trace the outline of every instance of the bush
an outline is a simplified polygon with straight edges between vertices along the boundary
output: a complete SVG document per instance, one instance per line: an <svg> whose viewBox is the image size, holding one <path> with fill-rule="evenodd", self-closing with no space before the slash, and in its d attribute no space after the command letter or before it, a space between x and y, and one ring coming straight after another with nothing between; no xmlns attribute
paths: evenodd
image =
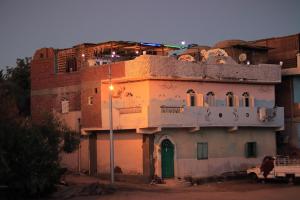
<svg viewBox="0 0 300 200"><path fill-rule="evenodd" d="M20 124L11 120L4 120L0 121L0 185L4 185L8 186L10 197L39 197L53 191L60 178L59 156L59 152L66 148L70 152L77 148L78 143L73 133L66 128L58 121L51 117L49 117L40 125L31 125L29 122ZM66 142L62 143L63 139L66 138L66 134L68 139Z"/></svg>

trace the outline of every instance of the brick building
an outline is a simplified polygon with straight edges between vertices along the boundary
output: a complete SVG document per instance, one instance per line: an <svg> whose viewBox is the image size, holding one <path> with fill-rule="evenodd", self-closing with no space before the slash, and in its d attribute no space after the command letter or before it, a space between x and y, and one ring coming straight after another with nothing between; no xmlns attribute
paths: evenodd
<svg viewBox="0 0 300 200"><path fill-rule="evenodd" d="M268 48L268 52L267 56L268 58L267 63L273 63L282 65L282 83L276 86L276 104L285 108L285 131L283 131L283 142L288 144L293 147L300 148L300 33L281 37L268 38L255 41L253 42L257 45L264 46Z"/></svg>
<svg viewBox="0 0 300 200"><path fill-rule="evenodd" d="M87 170L92 174L109 174L109 163L108 70L111 66L114 89L113 94L113 123L115 143L115 164L122 174L148 178L157 175L165 178L191 176L203 177L220 174L229 171L241 170L260 162L265 155L272 155L276 154L275 132L284 128L283 108L275 107L275 85L281 81L280 66L263 64L253 65L238 64L224 51L217 49L201 51L200 60L191 62L178 60L173 57L166 56L170 51L179 48L166 45L147 43L110 42L98 44L82 44L69 49L56 50L51 48L44 48L36 51L33 58L31 71L32 83L32 117L37 123L44 113L53 112L74 129L80 131L82 137L80 149L76 153L62 155L62 164L74 170ZM112 64L111 55L114 51L116 58Z"/></svg>

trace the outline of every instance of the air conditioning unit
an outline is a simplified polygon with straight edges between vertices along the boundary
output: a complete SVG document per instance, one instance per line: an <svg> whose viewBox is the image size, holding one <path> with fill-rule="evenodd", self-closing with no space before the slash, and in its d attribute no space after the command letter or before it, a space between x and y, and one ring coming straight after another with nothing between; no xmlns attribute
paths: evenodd
<svg viewBox="0 0 300 200"><path fill-rule="evenodd" d="M262 108L258 108L258 113L259 119L261 122L265 122L267 119L267 109L264 107L260 107Z"/></svg>
<svg viewBox="0 0 300 200"><path fill-rule="evenodd" d="M276 116L276 108L267 108L266 110L267 120L269 121L273 120Z"/></svg>

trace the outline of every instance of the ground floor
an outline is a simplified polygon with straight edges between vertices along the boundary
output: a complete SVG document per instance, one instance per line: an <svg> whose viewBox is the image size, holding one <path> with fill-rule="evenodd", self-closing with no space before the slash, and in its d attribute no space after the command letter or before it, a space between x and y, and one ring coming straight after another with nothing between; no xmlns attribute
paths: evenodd
<svg viewBox="0 0 300 200"><path fill-rule="evenodd" d="M115 172L122 175L146 177L150 178L156 175L163 178L205 177L217 175L227 172L245 170L249 167L259 164L264 156L276 154L275 130L267 128L242 128L234 131L230 131L226 128L205 128L191 132L190 129L182 128L178 129L163 129L159 132L151 134L143 134L137 133L133 130L114 131ZM94 131L82 138L80 149L72 154L66 154L62 155L62 165L74 170L87 171L93 175L109 174L110 170L109 143L109 132L95 132Z"/></svg>

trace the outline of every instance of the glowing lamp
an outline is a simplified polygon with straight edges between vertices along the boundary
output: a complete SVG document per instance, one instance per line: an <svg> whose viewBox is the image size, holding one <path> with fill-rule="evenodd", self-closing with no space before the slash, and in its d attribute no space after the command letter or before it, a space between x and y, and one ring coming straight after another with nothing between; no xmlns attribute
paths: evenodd
<svg viewBox="0 0 300 200"><path fill-rule="evenodd" d="M109 86L109 90L112 91L114 90L114 86L112 84Z"/></svg>

